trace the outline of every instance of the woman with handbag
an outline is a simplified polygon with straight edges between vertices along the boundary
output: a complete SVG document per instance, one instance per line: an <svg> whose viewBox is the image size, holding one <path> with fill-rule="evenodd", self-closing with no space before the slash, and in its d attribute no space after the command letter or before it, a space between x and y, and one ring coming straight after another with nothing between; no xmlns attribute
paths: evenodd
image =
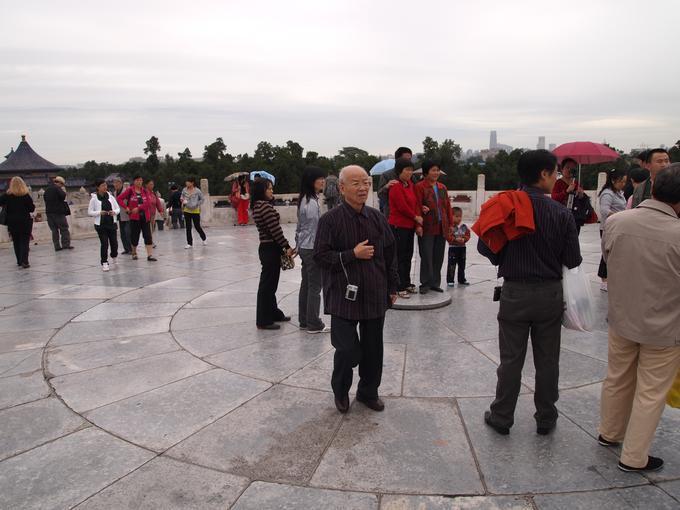
<svg viewBox="0 0 680 510"><path fill-rule="evenodd" d="M290 317L285 315L278 307L275 295L277 291L282 262L289 263L295 253L284 236L280 223L280 216L272 204L273 196L273 187L270 180L261 180L254 183L253 196L254 202L253 217L258 230L260 243L258 251L262 267L257 295L256 325L258 329L275 330L280 329L278 322L285 322L290 321Z"/></svg>
<svg viewBox="0 0 680 510"><path fill-rule="evenodd" d="M27 186L21 177L15 176L11 180L6 194L0 196L0 207L2 207L2 215L5 216L5 223L12 238L17 265L22 268L29 268L28 256L33 222L31 214L36 209L31 197Z"/></svg>
<svg viewBox="0 0 680 510"><path fill-rule="evenodd" d="M320 305L322 284L321 271L313 259L316 233L321 212L318 195L323 191L325 183L325 173L321 168L311 166L306 168L302 176L301 189L298 200L298 220L295 237L296 249L302 261L302 278L299 295L299 323L300 329L306 329L309 334L330 332L330 327L325 326L320 317Z"/></svg>

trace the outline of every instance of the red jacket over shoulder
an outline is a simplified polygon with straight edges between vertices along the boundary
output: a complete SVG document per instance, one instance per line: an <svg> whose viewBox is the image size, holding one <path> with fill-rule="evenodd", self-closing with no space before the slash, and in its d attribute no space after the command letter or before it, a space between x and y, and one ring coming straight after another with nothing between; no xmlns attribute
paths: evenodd
<svg viewBox="0 0 680 510"><path fill-rule="evenodd" d="M494 196L485 202L482 206L479 218L472 229L493 253L499 253L508 241L517 239L535 231L533 208L529 195L523 191L504 191Z"/></svg>
<svg viewBox="0 0 680 510"><path fill-rule="evenodd" d="M388 221L390 225L397 227L408 229L415 229L416 226L415 217L419 215L416 206L416 198L414 190L414 184L409 182L406 187L400 180L398 183L392 186L389 191L389 198L390 212Z"/></svg>

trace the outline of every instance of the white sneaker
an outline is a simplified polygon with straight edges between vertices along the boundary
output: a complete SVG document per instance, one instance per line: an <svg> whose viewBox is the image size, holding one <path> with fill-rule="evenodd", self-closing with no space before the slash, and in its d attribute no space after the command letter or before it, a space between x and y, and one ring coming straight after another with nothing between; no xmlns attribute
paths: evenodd
<svg viewBox="0 0 680 510"><path fill-rule="evenodd" d="M202 241L203 246L207 246L208 244L207 239Z"/></svg>
<svg viewBox="0 0 680 510"><path fill-rule="evenodd" d="M306 333L313 334L325 333L329 333L331 332L331 328L329 326L325 326L323 329L315 330L308 329Z"/></svg>
<svg viewBox="0 0 680 510"><path fill-rule="evenodd" d="M602 282L600 288L601 291L604 292L608 292L608 287L607 282Z"/></svg>
<svg viewBox="0 0 680 510"><path fill-rule="evenodd" d="M102 264L102 269L104 272L108 272L110 269L109 264L105 262L105 263Z"/></svg>
<svg viewBox="0 0 680 510"><path fill-rule="evenodd" d="M183 248L188 249L192 249L193 246L188 244Z"/></svg>

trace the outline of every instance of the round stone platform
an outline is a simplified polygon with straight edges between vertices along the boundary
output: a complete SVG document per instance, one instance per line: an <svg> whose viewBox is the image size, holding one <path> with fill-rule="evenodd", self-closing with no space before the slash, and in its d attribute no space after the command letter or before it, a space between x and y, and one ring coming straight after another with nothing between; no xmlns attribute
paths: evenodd
<svg viewBox="0 0 680 510"><path fill-rule="evenodd" d="M395 310L432 310L442 308L448 306L452 300L450 293L445 291L444 293L434 292L429 292L426 294L412 294L408 299L398 298L392 307Z"/></svg>

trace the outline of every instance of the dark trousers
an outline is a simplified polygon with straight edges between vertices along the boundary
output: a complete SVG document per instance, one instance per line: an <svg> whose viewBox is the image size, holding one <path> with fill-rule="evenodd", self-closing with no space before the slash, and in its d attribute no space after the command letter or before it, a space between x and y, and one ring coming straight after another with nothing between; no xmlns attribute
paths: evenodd
<svg viewBox="0 0 680 510"><path fill-rule="evenodd" d="M202 240L206 240L206 236L200 224L200 213L198 214L184 212L185 223L187 243L189 245L193 245L192 230L192 223L199 235Z"/></svg>
<svg viewBox="0 0 680 510"><path fill-rule="evenodd" d="M153 245L152 235L151 231L151 227L149 222L143 219L137 220L130 220L131 234L131 247L136 248L139 242L140 234L141 233L143 237L145 246Z"/></svg>
<svg viewBox="0 0 680 510"><path fill-rule="evenodd" d="M419 246L421 262L420 271L420 280L421 286L432 288L437 288L441 287L441 271L444 259L446 241L442 235L425 235L419 238Z"/></svg>
<svg viewBox="0 0 680 510"><path fill-rule="evenodd" d="M120 229L120 235L122 246L123 244L124 251L129 252L131 251L131 238L130 225L130 221L119 221Z"/></svg>
<svg viewBox="0 0 680 510"><path fill-rule="evenodd" d="M173 229L177 229L179 224L179 228L185 228L184 219L184 215L182 210L178 208L173 208L171 212L171 220Z"/></svg>
<svg viewBox="0 0 680 510"><path fill-rule="evenodd" d="M607 267L606 263L603 258L602 256L601 259L598 270L598 277L599 277L603 279L607 279ZM603 230L600 230L600 238L602 238L603 234Z"/></svg>
<svg viewBox="0 0 680 510"><path fill-rule="evenodd" d="M397 261L399 281L398 291L403 291L411 285L410 274L414 248L414 230L397 227L393 227L393 232L396 240L397 256Z"/></svg>
<svg viewBox="0 0 680 510"><path fill-rule="evenodd" d="M302 263L301 268L302 280L299 295L299 322L301 327L307 327L311 330L324 329L324 324L320 317L320 308L322 281L321 271L313 259L314 249L300 249L299 252Z"/></svg>
<svg viewBox="0 0 680 510"><path fill-rule="evenodd" d="M111 258L116 258L118 255L118 251L117 230L115 226L109 227L102 227L95 224L95 230L97 231L100 241L100 259L102 264L108 262L108 258L109 246L110 250Z"/></svg>
<svg viewBox="0 0 680 510"><path fill-rule="evenodd" d="M514 422L514 413L521 386L521 378L530 334L536 375L534 399L536 412L534 416L539 427L550 427L554 425L558 416L555 404L558 398L559 361L561 337L561 323L564 307L562 285L561 281L545 281L533 283L511 282L506 281L503 285L498 316L499 332L500 365L497 370L498 379L495 399L491 405L492 420L495 424L510 428Z"/></svg>
<svg viewBox="0 0 680 510"><path fill-rule="evenodd" d="M335 349L333 370L331 382L332 388L336 397L341 398L346 397L352 385L353 373L353 367L359 366L359 381L357 391L357 397L367 399L374 399L378 397L378 389L381 382L383 362L383 335L384 317L365 320L348 320L332 315L331 322L331 343Z"/></svg>
<svg viewBox="0 0 680 510"><path fill-rule="evenodd" d="M280 247L275 243L272 242L268 243L260 243L258 251L262 268L260 278L257 295L256 322L256 326L266 326L280 320L284 317L283 313L278 307L275 295L278 287L281 268L280 263L282 251Z"/></svg>
<svg viewBox="0 0 680 510"><path fill-rule="evenodd" d="M46 214L48 225L51 231L53 244L55 249L66 248L70 247L70 235L68 223L65 214L58 214L50 213Z"/></svg>
<svg viewBox="0 0 680 510"><path fill-rule="evenodd" d="M31 230L27 230L22 229L15 231L10 228L9 232L12 238L13 246L17 262L17 265L28 264L28 259L30 244Z"/></svg>
<svg viewBox="0 0 680 510"><path fill-rule="evenodd" d="M456 267L458 272L458 282L463 284L466 280L465 274L466 258L466 246L450 246L448 250L447 283L455 283Z"/></svg>

